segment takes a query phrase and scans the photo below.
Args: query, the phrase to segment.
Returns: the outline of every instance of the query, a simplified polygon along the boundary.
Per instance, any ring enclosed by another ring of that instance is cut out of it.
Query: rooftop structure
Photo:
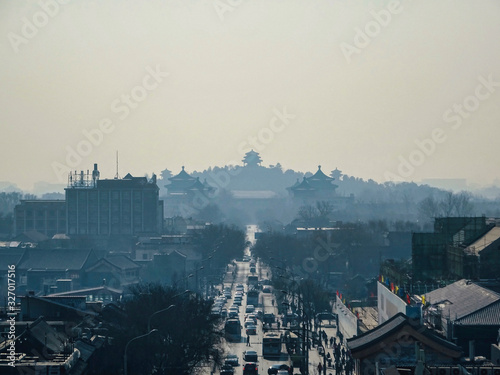
[[[157,234],[161,232],[163,216],[163,201],[159,201],[159,189],[156,183],[156,177],[154,173],[150,181],[145,177],[134,177],[129,173],[122,179],[99,179],[100,174],[96,163],[92,173],[69,173],[68,186],[65,190],[66,195],[67,225],[66,233],[71,236],[82,235],[100,236]]]
[[[288,188],[294,198],[306,199],[327,199],[335,196],[335,189],[339,186],[333,184],[334,178],[326,176],[321,170],[321,164],[315,174],[309,177],[304,177],[302,181],[297,180],[295,184]]]
[[[262,162],[262,160],[260,157],[259,153],[255,152],[252,148],[252,150],[246,153],[243,159],[244,166],[251,167],[256,166],[260,166]]]

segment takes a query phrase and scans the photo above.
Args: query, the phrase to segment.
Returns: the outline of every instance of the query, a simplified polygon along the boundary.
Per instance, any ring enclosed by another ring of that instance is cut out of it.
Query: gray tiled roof
[[[449,318],[453,321],[460,319],[488,306],[495,302],[500,301],[500,294],[488,289],[487,289],[467,280],[463,279],[452,284],[425,294],[427,302],[433,305],[444,304],[442,315]]]
[[[38,270],[80,270],[85,264],[92,251],[91,249],[82,250],[64,249],[48,249],[44,250],[40,249],[27,249],[25,252],[23,257],[16,268],[25,270],[29,269]]]
[[[140,266],[128,257],[121,255],[117,255],[119,256],[112,256],[105,258],[106,260],[118,268],[123,269],[121,270],[140,268]]]
[[[402,313],[398,313],[393,317],[375,328],[361,335],[347,340],[347,346],[352,351],[360,350],[375,345],[386,337],[396,332],[406,325],[412,326],[407,316]],[[414,327],[420,333],[436,343],[449,349],[453,350],[459,354],[462,350],[456,345],[435,334],[429,329],[422,327]]]
[[[407,320],[405,316],[401,313],[400,313],[375,328],[359,336],[347,340],[348,346],[351,351],[362,348],[366,345],[370,345],[375,341],[377,341],[406,324]]]
[[[500,326],[500,301],[497,301],[475,312],[455,321],[455,324],[462,325],[489,325]]]

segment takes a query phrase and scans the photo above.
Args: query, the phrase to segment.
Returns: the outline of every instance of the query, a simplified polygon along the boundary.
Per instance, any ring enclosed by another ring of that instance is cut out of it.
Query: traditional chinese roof
[[[450,317],[450,321],[459,321],[466,322],[462,318],[470,317],[470,322],[472,319],[481,320],[481,316],[486,320],[489,310],[480,311],[495,303],[498,306],[492,309],[499,311],[500,305],[500,294],[480,286],[468,280],[463,279],[445,287],[437,289],[431,292],[425,294],[426,301],[433,305],[441,305],[443,316]],[[497,320],[500,321],[500,313]]]
[[[308,178],[309,181],[333,181],[334,179],[324,174],[321,170],[321,165],[318,165],[318,169],[316,173],[313,176],[309,177]]]
[[[54,271],[77,270],[82,270],[83,268],[89,260],[96,259],[96,257],[92,249],[79,250],[71,249],[27,249],[16,268],[23,270],[50,270]]]
[[[190,175],[185,171],[185,167],[183,165],[180,173],[175,176],[168,178],[169,180],[173,182],[176,181],[193,181],[196,179]]]
[[[199,177],[196,178],[190,175],[185,171],[183,166],[181,172],[177,175],[168,179],[172,182],[164,187],[168,188],[167,189],[169,195],[178,195],[183,196],[198,191],[213,191],[215,188],[209,185],[206,180],[202,183],[199,179]]]
[[[459,358],[461,354],[461,349],[456,345],[440,337],[427,328],[413,324],[404,313],[399,313],[390,319],[371,330],[365,333],[347,340],[347,345],[351,352],[354,358],[361,358],[370,353],[382,351],[389,345],[386,341],[397,341],[401,335],[401,331],[405,331],[405,334],[426,345],[433,349],[453,358]]]
[[[306,177],[304,177],[302,182],[297,185],[298,184],[296,184],[290,188],[291,190],[295,192],[298,191],[310,191],[315,190],[309,183]]]
[[[332,183],[334,179],[324,174],[321,170],[321,165],[319,165],[317,172],[313,175],[309,177],[304,177],[302,182],[297,181],[295,184],[288,188],[290,190],[295,194],[296,193],[302,194],[305,192],[312,194],[329,194],[333,193],[338,186]]]
[[[246,153],[242,161],[243,161],[244,164],[249,166],[254,165],[260,165],[260,164],[262,161],[259,154],[252,149],[252,150]]]

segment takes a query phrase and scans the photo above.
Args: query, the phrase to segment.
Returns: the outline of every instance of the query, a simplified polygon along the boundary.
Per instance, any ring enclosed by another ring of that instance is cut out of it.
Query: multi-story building
[[[484,217],[457,217],[435,218],[434,233],[413,233],[412,240],[412,253],[413,275],[414,280],[426,281],[443,279],[456,280],[463,278],[479,278],[477,265],[479,260],[472,250],[478,248],[482,238],[495,227],[495,223],[488,221]]]
[[[14,236],[27,232],[36,231],[44,234],[49,237],[51,237],[57,234],[66,232],[66,208],[64,200],[21,200],[20,204],[16,205],[14,209]]]
[[[67,189],[65,187],[67,218],[67,228],[66,232],[69,236],[82,235],[88,236],[143,235],[151,235],[161,233],[163,217],[163,201],[159,200],[159,189],[157,185],[155,175],[149,180],[145,177],[134,177],[128,173],[124,178],[104,179],[99,179],[100,174],[96,163],[91,173],[70,173]]]

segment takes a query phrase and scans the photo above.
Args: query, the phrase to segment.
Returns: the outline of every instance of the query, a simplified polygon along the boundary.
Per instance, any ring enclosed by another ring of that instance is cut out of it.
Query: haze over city
[[[67,170],[91,169],[94,162],[99,163],[103,179],[115,176],[115,151],[120,150],[120,174],[142,175],[163,170],[201,170],[216,165],[241,164],[242,155],[252,148],[260,153],[265,165],[280,163],[286,169],[313,172],[320,163],[326,173],[338,167],[348,174],[381,182],[389,180],[418,181],[429,178],[464,178],[471,183],[488,185],[500,176],[492,151],[500,134],[500,51],[497,47],[500,37],[499,2],[369,1],[157,1],[147,2],[108,0],[100,1],[74,1],[48,6],[43,1],[1,2],[0,7],[0,121],[2,128],[0,178],[29,191],[35,182],[66,183]]]

